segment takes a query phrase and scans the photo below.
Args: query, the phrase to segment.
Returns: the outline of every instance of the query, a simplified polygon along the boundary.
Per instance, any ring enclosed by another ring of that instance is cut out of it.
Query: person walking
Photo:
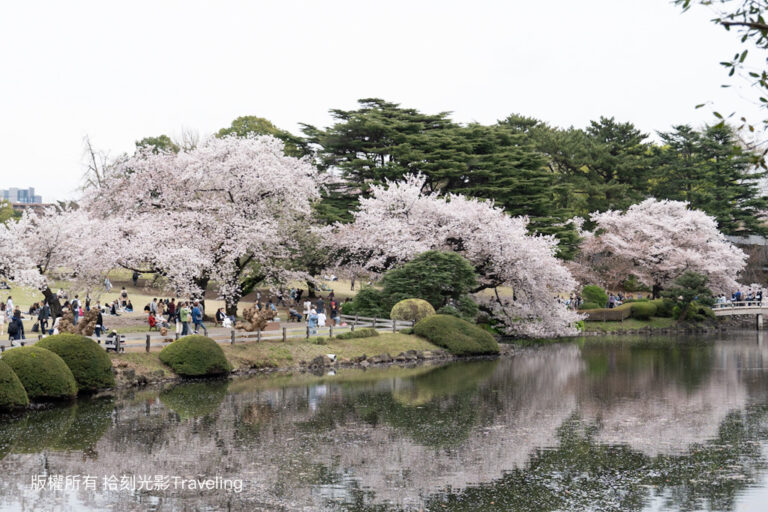
[[[316,310],[318,314],[323,313],[325,309],[324,305],[325,306],[322,295],[320,295],[318,300],[316,304]]]
[[[13,315],[8,327],[9,340],[13,341],[25,339],[24,329],[22,321],[22,317],[20,309],[16,309],[13,313]]]
[[[171,298],[171,299],[167,307],[168,319],[169,323],[173,321],[173,319],[176,315],[176,307],[175,298]]]
[[[308,321],[312,308],[312,304],[310,300],[306,300],[303,304],[303,309],[304,319]]]
[[[48,327],[48,321],[50,317],[50,307],[46,301],[38,313],[38,320],[41,334],[46,334]]]
[[[203,312],[198,300],[196,300],[192,309],[191,313],[194,326],[194,334],[198,334],[200,328],[202,328],[206,337],[208,334],[207,329],[203,323]]]
[[[318,315],[316,309],[311,309],[307,317],[307,325],[309,330],[309,334],[312,335],[318,334],[317,333]]]
[[[184,302],[181,308],[180,313],[180,319],[182,326],[182,330],[181,335],[185,336],[189,334],[189,330],[190,310],[187,302]]]
[[[111,290],[112,286],[110,279],[107,277],[105,277],[104,284],[106,292],[108,292]]]
[[[78,297],[80,296],[76,295],[75,296],[71,303],[71,308],[73,315],[73,325],[77,326],[79,316],[80,302]]]
[[[13,315],[14,309],[14,304],[11,296],[9,295],[6,302],[6,310],[9,317]]]
[[[149,312],[155,316],[157,316],[158,311],[157,306],[157,298],[153,298],[152,302],[149,305]]]
[[[7,322],[6,306],[4,302],[0,302],[0,336],[4,335],[5,330],[5,326]]]

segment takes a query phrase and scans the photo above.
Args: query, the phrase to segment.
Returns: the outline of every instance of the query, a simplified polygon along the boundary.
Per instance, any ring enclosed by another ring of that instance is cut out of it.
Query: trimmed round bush
[[[26,407],[29,403],[28,397],[23,385],[11,367],[0,359],[0,410],[5,410]]]
[[[605,308],[608,302],[609,297],[604,289],[596,285],[587,285],[583,287],[581,295],[585,303],[594,303],[598,305],[598,308]]]
[[[456,356],[474,355],[495,354],[499,352],[498,343],[490,333],[464,320],[453,316],[436,314],[425,318],[418,322],[414,328],[414,333],[425,338],[434,344],[443,348]]]
[[[221,347],[209,337],[195,335],[191,335],[183,337],[167,346],[159,353],[159,359],[172,368],[174,372],[181,376],[188,377],[198,377],[228,374],[232,370]]]
[[[656,305],[651,302],[635,302],[631,304],[631,317],[642,320],[646,320],[655,315],[657,310]]]
[[[402,300],[392,307],[390,314],[390,318],[394,320],[413,321],[417,322],[431,315],[435,315],[435,309],[430,303],[422,299],[414,298]]]
[[[78,388],[73,374],[62,358],[50,350],[34,346],[27,346],[10,349],[4,352],[2,360],[10,366],[18,377],[25,389],[30,401],[36,401],[62,399],[68,399],[76,396]]]
[[[36,346],[50,350],[60,356],[68,366],[75,378],[80,392],[90,392],[115,386],[115,380],[110,359],[105,350],[90,338],[73,334],[60,334],[42,339]]]

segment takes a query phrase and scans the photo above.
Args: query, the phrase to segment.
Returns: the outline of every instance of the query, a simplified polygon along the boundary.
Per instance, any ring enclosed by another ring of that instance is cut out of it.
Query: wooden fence
[[[211,331],[217,331],[208,336],[219,344],[232,344],[249,342],[276,341],[285,342],[289,339],[307,339],[311,337],[327,336],[329,337],[361,328],[373,328],[380,332],[397,332],[404,329],[413,327],[414,322],[348,315],[340,315],[341,321],[347,325],[315,327],[312,331],[305,323],[300,327],[293,328],[284,326],[277,330],[260,331],[252,332],[211,327]],[[105,336],[100,337],[90,336],[93,340],[98,342],[108,350],[118,350],[123,351],[127,348],[144,348],[147,353],[154,347],[163,347],[171,343],[180,336],[170,329],[165,336],[157,332],[121,334],[117,342],[117,348],[114,342],[109,343],[109,338]],[[28,338],[16,342],[23,346],[33,345],[43,337],[38,334],[37,338]],[[10,341],[4,341],[0,346],[0,353],[10,346]]]

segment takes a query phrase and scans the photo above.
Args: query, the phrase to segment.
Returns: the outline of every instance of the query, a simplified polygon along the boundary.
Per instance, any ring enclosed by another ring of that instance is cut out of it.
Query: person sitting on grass
[[[289,310],[289,320],[287,321],[291,322],[295,320],[297,322],[301,322],[303,318],[302,314],[299,313],[295,308],[296,307],[290,307]]]
[[[126,304],[125,308],[125,312],[133,312],[133,306],[130,300],[131,299],[129,299]]]

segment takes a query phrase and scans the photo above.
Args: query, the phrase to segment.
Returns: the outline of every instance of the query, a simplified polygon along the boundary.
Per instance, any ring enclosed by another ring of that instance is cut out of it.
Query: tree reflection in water
[[[205,508],[239,510],[277,509],[410,510],[641,510],[648,507],[677,510],[735,510],[748,489],[764,485],[766,461],[762,446],[768,438],[768,378],[763,370],[768,352],[754,337],[729,336],[728,340],[680,341],[663,339],[559,344],[524,352],[514,358],[453,364],[442,367],[343,372],[335,376],[302,375],[192,383],[128,393],[111,400],[80,400],[71,407],[56,407],[0,419],[0,471],[9,476],[0,481],[0,508],[33,510],[45,504],[78,502],[81,509],[145,510],[149,502],[157,509]],[[78,495],[33,493],[25,488],[30,474],[145,474],[149,469],[153,474],[222,476],[247,480],[243,494],[172,492],[95,493]]]

